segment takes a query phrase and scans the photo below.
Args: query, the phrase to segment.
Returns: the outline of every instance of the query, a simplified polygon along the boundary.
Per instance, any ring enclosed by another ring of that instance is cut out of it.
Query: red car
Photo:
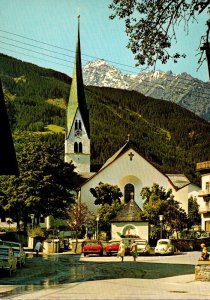
[[[118,253],[120,241],[109,241],[108,245],[106,247],[106,253],[109,257],[110,254],[110,256],[114,254],[117,254]]]
[[[89,254],[98,254],[99,256],[103,256],[103,247],[101,241],[97,240],[86,240],[83,245],[83,250],[84,256],[88,255]]]

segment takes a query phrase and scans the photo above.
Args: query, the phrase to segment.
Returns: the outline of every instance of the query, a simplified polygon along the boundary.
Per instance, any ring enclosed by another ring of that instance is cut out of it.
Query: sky
[[[56,70],[72,76],[76,43],[77,27],[77,15],[80,14],[80,31],[82,58],[82,62],[83,66],[89,62],[98,59],[103,59],[118,68],[124,73],[136,74],[142,72],[142,67],[135,68],[135,62],[133,53],[126,46],[128,42],[128,38],[125,32],[124,22],[117,19],[113,20],[108,19],[112,12],[108,7],[112,0],[0,0],[0,53],[1,53],[44,67]],[[175,74],[179,74],[185,72],[200,80],[209,81],[208,74],[207,65],[206,61],[198,71],[198,50],[201,36],[206,33],[206,15],[199,18],[198,23],[195,22],[189,26],[190,32],[188,36],[181,27],[177,32],[177,38],[178,42],[173,44],[173,48],[181,50],[187,54],[187,58],[180,60],[177,64],[167,63],[166,65],[158,64],[156,69],[163,71],[171,71]]]

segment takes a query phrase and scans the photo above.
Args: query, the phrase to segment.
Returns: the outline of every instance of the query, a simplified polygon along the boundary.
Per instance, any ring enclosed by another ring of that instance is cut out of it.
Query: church
[[[80,187],[78,195],[80,201],[87,204],[90,210],[97,214],[98,206],[94,204],[94,198],[90,191],[90,188],[95,188],[100,182],[118,186],[123,194],[122,201],[128,204],[132,193],[134,202],[142,209],[143,201],[140,194],[143,187],[151,187],[155,182],[167,190],[171,189],[174,196],[184,210],[188,213],[188,195],[190,182],[184,174],[165,174],[158,169],[131,145],[132,143],[129,138],[126,142],[122,143],[122,147],[108,159],[98,172],[94,173],[90,173],[91,149],[91,131],[89,119],[89,114],[85,97],[82,72],[80,40],[80,26],[78,17],[78,31],[76,47],[76,54],[71,88],[67,110],[67,127],[65,141],[65,162],[74,164],[77,172],[87,179]]]

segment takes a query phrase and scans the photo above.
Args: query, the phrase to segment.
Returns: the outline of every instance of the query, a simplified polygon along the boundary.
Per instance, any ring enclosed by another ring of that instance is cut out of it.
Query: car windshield
[[[0,255],[8,255],[8,250],[6,249],[0,249]]]
[[[158,244],[161,245],[168,245],[170,243],[167,241],[159,241]]]
[[[109,247],[111,245],[119,245],[121,243],[119,242],[115,241],[117,242],[112,242],[108,243]]]

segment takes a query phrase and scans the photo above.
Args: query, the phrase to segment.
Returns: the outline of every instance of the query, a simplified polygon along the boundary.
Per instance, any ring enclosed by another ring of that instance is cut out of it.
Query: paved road
[[[29,300],[34,299],[48,299],[52,300],[57,299],[92,299],[162,299],[188,299],[192,300],[197,299],[210,299],[210,282],[199,282],[195,281],[194,269],[200,252],[190,252],[172,256],[157,256],[139,257],[136,263],[132,262],[132,257],[126,257],[123,263],[116,257],[87,257],[71,255],[51,255],[50,258],[43,257],[31,259],[31,264],[28,268],[28,275],[33,274],[27,278],[24,277],[20,271],[13,279],[13,284],[6,285],[8,281],[2,282],[3,278],[0,278],[0,298],[7,299]],[[35,274],[38,269],[33,273],[31,269],[33,264],[43,265],[44,270],[48,265],[47,275],[40,280]],[[55,272],[60,264],[61,268],[57,271],[58,277]],[[65,276],[68,269],[70,276]],[[69,258],[70,265],[65,264]],[[60,257],[62,264],[58,263]],[[79,269],[74,267],[79,265]],[[59,279],[56,282],[55,278]]]

